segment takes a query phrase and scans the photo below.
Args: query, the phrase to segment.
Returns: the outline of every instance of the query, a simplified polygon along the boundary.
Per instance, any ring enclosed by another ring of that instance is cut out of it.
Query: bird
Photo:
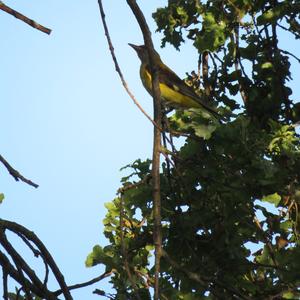
[[[158,53],[154,49],[154,56],[155,62],[158,67],[159,85],[162,100],[170,107],[179,107],[187,109],[192,108],[198,108],[205,112],[214,117],[220,118],[221,117],[217,111],[212,107],[203,101],[196,93],[193,88],[188,85],[173,71],[166,65],[162,61]],[[148,51],[145,45],[136,45],[129,43],[129,44],[136,52],[140,60],[141,60],[140,73],[141,80],[145,88],[151,96],[152,94],[152,79],[151,74],[150,61]]]

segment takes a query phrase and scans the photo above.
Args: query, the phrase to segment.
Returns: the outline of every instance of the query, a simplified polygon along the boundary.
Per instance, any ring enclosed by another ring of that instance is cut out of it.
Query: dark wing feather
[[[159,74],[159,81],[172,89],[174,89],[178,91],[184,95],[189,97],[193,99],[194,101],[198,103],[205,109],[209,112],[213,114],[214,116],[221,117],[216,110],[215,110],[207,104],[202,100],[199,97],[194,91],[194,90],[185,83],[178,75],[165,65],[164,64],[162,68],[160,65]]]

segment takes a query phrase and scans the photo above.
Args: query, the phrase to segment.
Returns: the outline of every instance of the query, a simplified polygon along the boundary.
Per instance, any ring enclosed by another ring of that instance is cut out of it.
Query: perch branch
[[[160,182],[160,162],[161,140],[161,131],[154,125],[153,152],[152,161],[153,199],[154,228],[153,235],[155,250],[155,260],[154,267],[155,271],[154,290],[154,300],[159,300],[160,296],[159,289],[160,263],[161,257],[162,242],[161,221],[161,205]],[[154,114],[154,121],[161,129],[162,120],[161,101],[161,97],[159,85],[159,70],[155,58],[155,52],[151,36],[151,33],[143,13],[135,0],[126,0],[136,18],[142,32],[145,46],[146,46],[149,56],[151,70]]]

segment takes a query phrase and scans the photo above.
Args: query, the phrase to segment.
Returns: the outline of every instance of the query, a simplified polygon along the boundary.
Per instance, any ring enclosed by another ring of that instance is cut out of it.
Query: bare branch
[[[158,126],[154,121],[147,113],[140,104],[134,95],[129,88],[127,83],[120,68],[115,54],[113,45],[110,36],[108,28],[106,22],[104,9],[101,0],[97,0],[99,5],[101,18],[108,44],[109,48],[115,67],[116,71],[118,74],[121,80],[123,86],[130,97],[138,108],[154,126],[158,127]]]
[[[3,275],[2,273],[3,281],[3,298],[4,300],[8,300],[9,299],[8,296],[8,276],[6,271],[4,270],[2,271]]]
[[[152,162],[153,198],[154,229],[153,235],[155,248],[155,271],[154,294],[154,300],[158,300],[160,298],[159,291],[160,262],[161,256],[162,243],[161,220],[161,205],[160,182],[160,162],[161,140],[161,132],[155,125],[154,130],[153,151]],[[149,55],[151,72],[154,113],[154,121],[160,129],[162,122],[161,99],[161,95],[159,85],[159,69],[155,57],[155,51],[151,37],[151,33],[144,16],[140,8],[135,0],[126,0],[136,18],[142,32],[144,40],[144,43],[147,49]]]
[[[56,298],[53,294],[48,291],[46,287],[39,279],[35,273],[33,269],[32,270],[19,253],[18,253],[7,239],[6,236],[2,230],[0,234],[1,244],[3,247],[11,257],[17,267],[18,266],[21,270],[21,271],[25,273],[32,283],[37,289],[39,293],[37,295],[45,297],[47,297],[47,299],[52,300],[50,299],[56,300]]]
[[[94,278],[88,281],[82,283],[69,286],[68,287],[69,292],[71,290],[77,289],[89,286],[94,284],[112,275],[115,271],[114,269],[109,272],[106,272],[97,277]],[[54,292],[54,294],[58,296],[59,295],[63,292],[62,291],[61,289]]]
[[[3,232],[7,230],[11,231],[18,235],[23,235],[27,240],[32,242],[38,249],[42,258],[47,262],[52,271],[54,276],[60,287],[66,300],[72,300],[72,297],[69,291],[63,276],[53,258],[45,246],[37,236],[31,231],[30,231],[21,225],[14,222],[9,221],[0,219],[0,231]],[[20,274],[13,267],[7,259],[3,253],[2,260],[0,256],[0,263],[2,267],[6,269],[7,273],[12,277],[18,282],[20,282]],[[23,276],[23,280],[26,284],[26,288],[29,282],[31,291],[37,292],[37,286],[30,283],[27,278]],[[2,239],[1,240],[1,243],[4,247]],[[19,257],[16,258],[19,260]],[[32,288],[33,285],[34,291]],[[15,255],[14,253],[11,254]]]
[[[1,0],[0,3],[0,10],[2,10],[7,13],[24,22],[30,26],[49,35],[51,33],[51,29],[45,27],[39,24],[33,20],[20,13],[4,4]]]
[[[209,53],[208,51],[204,51],[202,54],[202,68],[203,84],[206,96],[209,97],[211,93],[211,89],[208,78],[209,65],[208,63]]]
[[[20,180],[36,188],[38,188],[39,185],[26,178],[15,169],[6,161],[2,155],[0,155],[0,161],[6,168],[12,177],[14,177],[15,180],[18,181]]]
[[[137,188],[139,186],[143,184],[148,182],[151,178],[151,175],[148,175],[146,176],[141,180],[136,183],[133,183],[122,187],[118,189],[118,193],[122,194],[127,191],[131,189]]]
[[[239,57],[239,27],[236,27],[234,31],[234,35],[231,35],[231,39],[234,45],[234,55],[233,53],[234,61],[235,71],[239,73],[240,72]],[[248,100],[248,98],[245,92],[245,90],[239,74],[238,75],[238,81],[240,94],[245,105],[247,104]]]
[[[290,52],[285,50],[279,49],[279,51],[283,53],[292,57],[297,60],[298,63],[300,63],[300,58],[297,57],[297,56]]]

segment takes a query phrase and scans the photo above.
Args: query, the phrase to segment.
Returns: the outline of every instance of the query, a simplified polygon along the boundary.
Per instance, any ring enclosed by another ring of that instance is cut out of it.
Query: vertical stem
[[[125,232],[124,225],[124,194],[122,193],[120,193],[120,233],[121,251],[125,270],[127,274],[129,281],[130,281],[133,288],[134,292],[135,295],[138,300],[141,300],[138,290],[138,288],[131,273],[130,268],[128,261],[128,255],[127,250],[124,239],[124,230]]]
[[[161,133],[155,125],[154,128],[153,148],[152,167],[153,190],[154,228],[154,233],[155,255],[155,290],[154,299],[157,300],[159,299],[159,279],[160,269],[161,247],[162,242],[161,229],[161,205],[160,182],[160,173],[159,169],[160,165],[160,159],[161,137]],[[161,116],[160,107],[158,110],[157,105],[154,100],[154,119],[157,124],[161,124]]]
[[[144,16],[141,10],[135,0],[126,0],[136,18],[141,30],[143,34],[144,42],[149,55],[152,79],[152,89],[154,113],[154,121],[157,126],[154,126],[153,148],[152,165],[153,195],[154,230],[153,235],[155,250],[155,272],[154,295],[154,300],[159,300],[159,287],[160,265],[162,243],[161,222],[161,204],[160,181],[160,162],[161,140],[161,132],[159,128],[161,128],[162,121],[161,104],[161,100],[159,84],[159,67],[155,58],[155,51],[151,37],[151,33]]]
[[[210,88],[208,78],[208,73],[209,67],[208,65],[209,53],[208,51],[204,51],[202,55],[202,68],[203,84],[205,91],[205,93],[207,97],[210,96],[211,89]]]

